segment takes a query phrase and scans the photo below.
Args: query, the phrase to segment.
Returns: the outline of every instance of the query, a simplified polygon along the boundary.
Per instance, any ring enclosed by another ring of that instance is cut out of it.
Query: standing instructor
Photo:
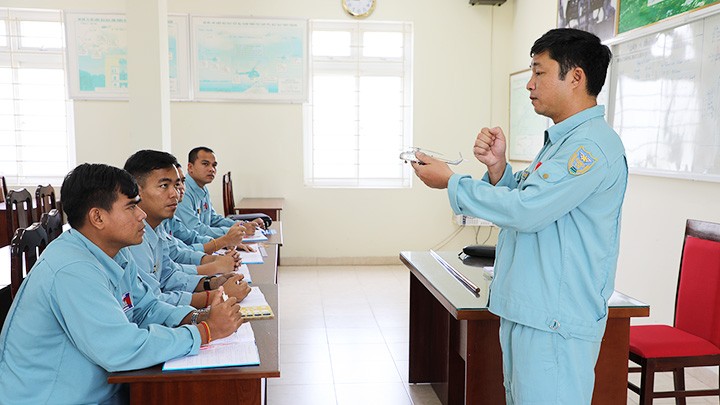
[[[500,317],[500,337],[507,404],[591,404],[594,384],[594,370],[607,320],[609,298],[613,292],[618,253],[622,203],[627,183],[627,166],[622,141],[604,119],[604,106],[597,106],[597,97],[603,86],[611,56],[610,50],[593,34],[573,29],[553,29],[539,38],[531,48],[532,76],[526,86],[535,112],[552,119],[554,123],[545,133],[545,144],[529,167],[514,174],[506,159],[506,139],[501,128],[482,128],[475,142],[473,155],[488,168],[482,181],[454,173],[446,164],[420,153],[416,156],[424,164],[412,163],[417,175],[430,188],[447,188],[451,206],[456,213],[485,218],[502,228],[498,240],[494,279],[491,285],[490,311]]]

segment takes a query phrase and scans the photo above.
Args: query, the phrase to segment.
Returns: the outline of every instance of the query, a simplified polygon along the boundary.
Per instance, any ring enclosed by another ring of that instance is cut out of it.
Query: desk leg
[[[261,383],[259,379],[236,380],[153,382],[130,383],[130,403],[134,405],[147,404],[162,405],[166,404],[183,405],[192,405],[204,403],[208,404],[261,405]]]
[[[628,358],[629,354],[629,340],[630,318],[609,318],[602,342],[598,360],[595,369],[596,378],[592,405],[627,405]]]
[[[486,320],[462,321],[465,331],[462,335],[466,341],[461,340],[460,353],[464,355],[463,373],[460,377],[464,377],[464,403],[469,405],[492,404],[505,404],[505,393],[503,384],[502,365],[502,357],[499,339],[499,319]]]
[[[409,383],[432,383],[442,403],[447,404],[448,365],[449,343],[449,333],[450,315],[413,274],[410,274],[410,308],[409,337]]]

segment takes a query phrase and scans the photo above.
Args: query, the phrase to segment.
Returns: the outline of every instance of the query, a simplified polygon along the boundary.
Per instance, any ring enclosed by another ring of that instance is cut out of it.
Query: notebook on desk
[[[251,287],[251,291],[246,298],[243,299],[240,303],[240,311],[242,315],[246,320],[269,319],[274,318],[274,314],[272,310],[260,288],[255,286],[256,287]]]
[[[255,366],[260,364],[260,360],[258,350],[255,341],[255,337],[250,323],[244,322],[236,332],[225,338],[213,341],[209,344],[201,346],[200,351],[197,355],[186,356],[170,360],[165,362],[162,369],[164,371],[179,370],[186,370],[206,368],[234,367],[239,366]]]

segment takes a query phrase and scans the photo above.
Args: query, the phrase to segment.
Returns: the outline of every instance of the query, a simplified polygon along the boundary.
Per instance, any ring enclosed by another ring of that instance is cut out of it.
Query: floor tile
[[[323,384],[333,384],[333,374],[330,362],[311,362],[309,363],[282,363],[280,366],[281,377],[268,379],[268,386],[281,385],[300,385]]]
[[[413,405],[403,384],[399,383],[391,384],[383,383],[377,384],[335,384],[338,405]]]
[[[314,385],[276,385],[268,388],[268,396],[267,405],[336,405],[335,388],[333,384],[316,384]]]

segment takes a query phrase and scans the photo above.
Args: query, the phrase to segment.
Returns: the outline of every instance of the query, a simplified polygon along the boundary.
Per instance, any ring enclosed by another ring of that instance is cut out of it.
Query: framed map
[[[194,98],[200,100],[238,100],[272,102],[303,102],[307,100],[307,22],[302,20],[199,17],[193,16],[191,20],[192,38],[192,60],[194,76],[193,85]]]
[[[676,15],[715,4],[720,4],[720,0],[620,0],[619,16],[618,33],[622,33],[651,24]]]
[[[530,100],[528,91],[525,87],[531,76],[531,70],[529,69],[510,74],[510,107],[509,111],[510,123],[508,137],[508,145],[509,159],[517,161],[532,161],[543,146],[544,136],[544,131],[551,126],[551,122],[549,118],[539,115],[535,112]]]
[[[128,75],[127,28],[127,20],[123,14],[84,14],[66,13],[66,32],[68,56],[69,93],[71,99],[127,99],[130,82]],[[188,27],[187,16],[168,16],[168,45],[170,92],[172,99],[189,99]]]

